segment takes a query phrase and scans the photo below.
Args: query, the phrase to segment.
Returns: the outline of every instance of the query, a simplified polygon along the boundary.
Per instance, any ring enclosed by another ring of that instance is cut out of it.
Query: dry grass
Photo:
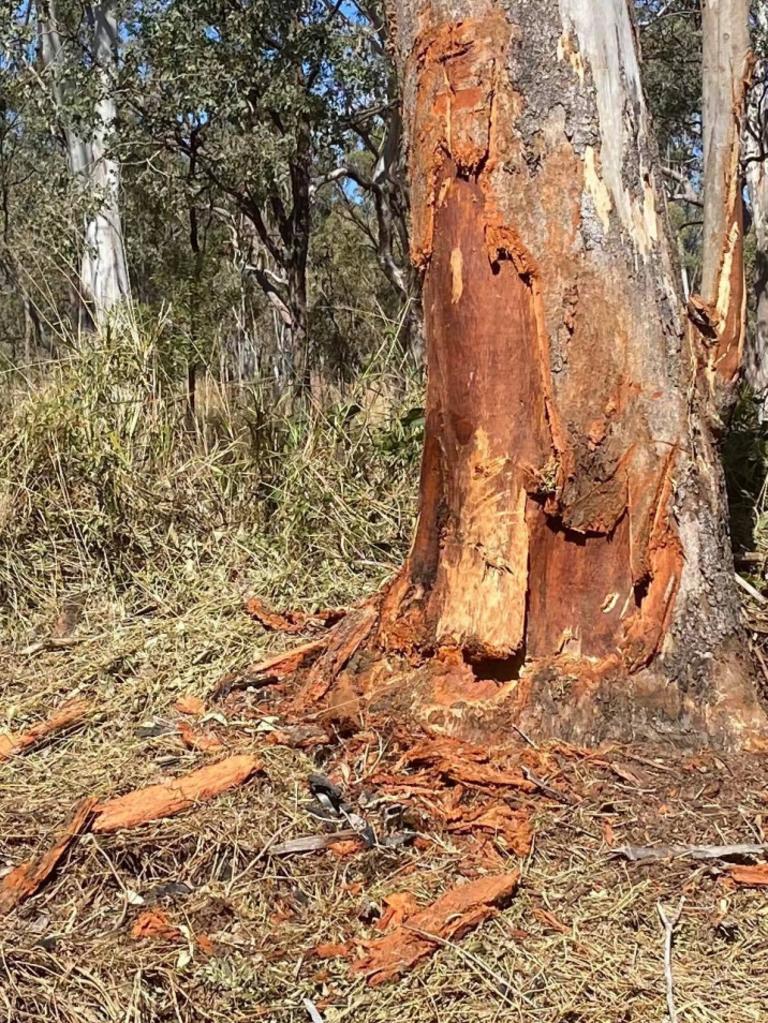
[[[216,707],[211,726],[234,748],[258,751],[266,775],[192,812],[129,832],[82,838],[57,878],[5,920],[0,937],[0,1018],[12,1023],[183,1023],[309,1020],[303,999],[311,999],[328,1023],[408,1023],[520,1020],[548,1023],[656,1023],[666,1016],[658,902],[687,897],[673,953],[676,994],[681,1023],[757,1023],[768,1018],[768,904],[765,893],[728,888],[715,864],[630,865],[611,857],[606,840],[612,828],[617,843],[760,841],[768,802],[768,767],[763,760],[674,759],[654,764],[655,751],[641,751],[642,764],[620,749],[605,755],[610,766],[562,756],[555,783],[574,797],[573,805],[513,794],[534,815],[535,848],[520,864],[523,882],[509,909],[455,945],[449,943],[402,981],[371,990],[341,959],[319,960],[311,952],[319,942],[354,942],[368,936],[384,895],[407,888],[424,904],[461,879],[466,841],[420,816],[424,847],[278,858],[268,852],[272,843],[319,830],[306,808],[308,774],[316,769],[335,771],[353,800],[366,788],[371,762],[397,755],[383,734],[369,750],[353,739],[306,753],[269,742],[270,719],[227,717]],[[119,793],[201,765],[207,757],[184,749],[174,731],[176,698],[191,693],[207,699],[219,677],[277,643],[242,612],[245,593],[258,592],[283,606],[327,604],[352,599],[373,588],[400,558],[409,533],[416,448],[403,399],[384,423],[346,406],[301,424],[267,418],[255,398],[183,434],[183,411],[151,345],[143,355],[126,340],[129,384],[115,371],[115,352],[87,367],[77,360],[18,390],[4,430],[3,476],[5,525],[0,541],[0,579],[5,605],[0,728],[18,730],[76,694],[91,698],[98,713],[81,728],[0,765],[0,868],[4,873],[47,843],[82,795]],[[129,932],[137,915],[149,906],[162,906],[183,935],[178,942],[136,941]],[[81,619],[69,627],[72,645],[23,654],[24,647],[47,640],[69,597],[82,599]],[[93,405],[94,364],[102,386],[97,412],[112,409],[98,428],[83,419]],[[205,956],[194,940],[203,933],[212,939],[215,954]]]

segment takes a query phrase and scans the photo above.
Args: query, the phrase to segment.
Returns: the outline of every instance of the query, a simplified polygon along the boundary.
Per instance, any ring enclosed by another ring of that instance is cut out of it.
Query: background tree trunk
[[[768,420],[768,58],[765,54],[768,47],[768,12],[762,6],[755,13],[754,49],[758,55],[753,74],[749,97],[745,138],[746,173],[755,237],[754,295],[755,299],[755,328],[746,354],[745,375],[759,401],[758,414],[761,422]]]
[[[736,742],[763,724],[742,649],[721,475],[715,448],[697,413],[695,338],[684,320],[639,75],[632,24],[624,1],[550,0],[532,6],[522,0],[464,2],[397,0],[395,14],[409,143],[413,260],[423,273],[429,395],[419,521],[410,559],[383,599],[379,643],[430,663],[425,713],[432,725],[457,730],[475,715],[478,731],[487,731],[488,700],[536,732],[584,737],[682,732]]]
[[[727,387],[736,381],[741,365],[745,331],[746,293],[744,281],[742,176],[740,164],[741,140],[750,57],[749,30],[749,0],[702,0],[703,80],[702,111],[704,175],[703,187],[704,213],[701,292],[706,309],[705,336],[709,334],[706,365],[713,391],[719,383]]]
[[[88,9],[94,60],[100,70],[100,96],[96,104],[93,136],[89,141],[81,137],[71,127],[62,80],[65,52],[54,1],[48,0],[39,9],[41,56],[49,75],[55,104],[63,129],[70,172],[74,180],[82,182],[95,203],[95,211],[86,218],[80,272],[80,302],[84,313],[98,325],[103,322],[115,304],[130,297],[130,286],[122,232],[119,201],[120,169],[118,161],[108,154],[108,137],[116,122],[117,115],[113,92],[117,60],[117,20],[110,0]]]
[[[81,281],[85,299],[97,325],[103,323],[114,306],[130,297],[130,284],[124,246],[119,202],[120,174],[119,162],[109,151],[109,137],[117,121],[114,87],[117,64],[117,20],[111,0],[104,1],[89,8],[93,39],[94,57],[101,71],[102,92],[96,104],[96,126],[89,150],[86,172],[90,187],[97,201],[97,210],[86,222],[84,251],[81,272]]]

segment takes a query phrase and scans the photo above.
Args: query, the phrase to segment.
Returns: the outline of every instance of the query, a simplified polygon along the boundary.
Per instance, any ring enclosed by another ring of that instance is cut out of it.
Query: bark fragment
[[[395,979],[435,952],[443,943],[457,940],[495,914],[514,894],[518,886],[519,872],[513,872],[480,878],[453,888],[428,907],[405,917],[403,923],[380,938],[367,942],[365,956],[353,964],[353,971],[366,975],[368,985],[375,986]]]
[[[244,754],[231,757],[166,782],[133,791],[98,804],[95,808],[95,818],[92,830],[98,833],[109,833],[178,814],[194,807],[197,803],[211,799],[246,782],[261,769],[261,760],[251,755]]]
[[[89,827],[94,815],[96,804],[95,796],[83,800],[76,809],[72,819],[65,828],[57,837],[51,848],[46,852],[17,867],[5,877],[0,885],[0,916],[5,915],[39,890],[55,871],[77,838]]]

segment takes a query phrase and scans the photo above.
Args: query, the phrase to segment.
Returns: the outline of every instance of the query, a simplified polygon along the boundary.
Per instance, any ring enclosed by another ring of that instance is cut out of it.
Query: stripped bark
[[[726,529],[725,499],[716,448],[705,421],[708,396],[697,384],[698,340],[684,317],[641,84],[632,25],[624,0],[595,5],[583,0],[548,0],[533,7],[522,0],[398,0],[394,7],[408,142],[412,208],[412,259],[423,275],[429,392],[418,526],[410,557],[378,602],[377,627],[343,673],[358,667],[366,695],[378,708],[394,707],[393,657],[401,656],[411,667],[397,698],[431,728],[478,738],[522,725],[526,733],[574,738],[675,734],[687,741],[740,745],[765,727],[743,651]]]
[[[704,217],[701,291],[707,311],[702,333],[705,369],[712,391],[725,400],[733,393],[732,385],[737,381],[741,366],[746,324],[746,296],[743,261],[744,222],[740,160],[741,140],[750,67],[749,24],[749,0],[702,0],[703,75],[703,99]]]

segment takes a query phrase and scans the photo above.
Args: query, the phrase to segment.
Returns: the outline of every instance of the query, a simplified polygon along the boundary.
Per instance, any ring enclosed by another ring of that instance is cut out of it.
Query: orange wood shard
[[[170,941],[174,941],[181,937],[181,931],[170,922],[168,915],[162,910],[150,910],[142,912],[138,915],[131,929],[131,937],[135,940],[156,939]]]
[[[434,952],[444,942],[458,939],[496,913],[516,891],[520,873],[515,872],[483,877],[450,890],[429,906],[409,916],[403,923],[380,938],[367,942],[367,954],[351,966],[354,971],[365,974],[369,985],[374,986],[394,979]]]
[[[178,729],[179,736],[183,744],[190,750],[202,752],[216,752],[221,751],[224,747],[224,743],[217,737],[209,733],[199,732],[194,729],[186,722],[179,722]]]
[[[730,867],[729,874],[730,879],[740,885],[756,887],[768,886],[768,863],[762,863],[755,865],[741,865]]]
[[[324,609],[313,614],[295,610],[291,610],[284,612],[278,612],[271,609],[259,597],[251,597],[246,604],[246,612],[269,631],[276,631],[291,634],[297,634],[309,627],[321,627],[326,628],[335,624],[347,614],[347,608]]]
[[[259,662],[254,663],[239,673],[228,673],[220,679],[214,690],[214,695],[225,696],[230,690],[282,682],[304,667],[328,645],[330,637],[329,633],[319,638],[314,639],[291,649],[271,656]]]
[[[74,699],[65,703],[49,718],[31,727],[28,731],[16,735],[12,734],[0,735],[0,761],[5,760],[16,754],[36,746],[48,736],[64,731],[81,723],[88,715],[92,708],[90,702],[84,699]]]
[[[206,710],[206,704],[200,697],[190,694],[179,698],[173,705],[174,709],[179,713],[190,716],[202,716]]]
[[[193,807],[197,803],[213,798],[248,781],[263,766],[256,757],[249,755],[236,755],[169,781],[133,791],[99,804],[95,808],[94,832],[104,833],[132,827],[147,822],[175,815]]]
[[[0,885],[0,916],[5,915],[37,891],[52,874],[80,834],[87,830],[95,812],[96,802],[95,797],[89,797],[79,804],[71,821],[58,835],[52,847],[46,852],[18,866],[5,877]]]

